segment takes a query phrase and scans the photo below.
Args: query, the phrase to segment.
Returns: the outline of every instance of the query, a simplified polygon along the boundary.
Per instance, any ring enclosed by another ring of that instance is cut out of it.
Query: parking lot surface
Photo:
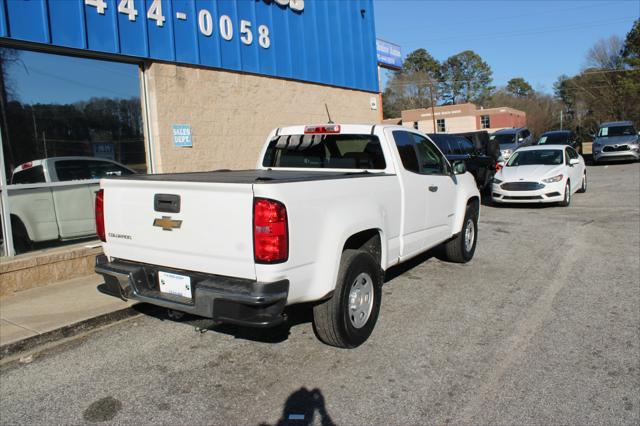
[[[441,262],[432,252],[390,272],[384,285],[381,314],[371,339],[355,350],[339,350],[322,344],[315,338],[308,314],[293,309],[290,326],[272,330],[254,330],[225,326],[201,334],[193,328],[207,325],[206,321],[173,321],[155,312],[111,326],[35,357],[32,362],[11,365],[0,371],[0,418],[4,424],[111,422],[120,423],[265,424],[313,422],[319,424],[640,424],[640,163],[588,167],[589,187],[587,193],[574,195],[571,207],[484,207],[481,215],[478,246],[474,260],[465,266]]]

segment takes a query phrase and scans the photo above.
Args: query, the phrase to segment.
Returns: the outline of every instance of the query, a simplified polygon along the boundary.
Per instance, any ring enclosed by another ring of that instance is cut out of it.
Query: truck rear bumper
[[[263,283],[255,281],[172,269],[153,265],[117,260],[109,262],[106,256],[101,255],[96,258],[95,272],[103,276],[109,293],[124,300],[131,299],[191,314],[209,318],[217,321],[255,327],[272,327],[284,322],[283,312],[288,297],[289,281],[285,280],[269,283]],[[192,299],[159,292],[157,274],[160,270],[187,276],[191,278]]]

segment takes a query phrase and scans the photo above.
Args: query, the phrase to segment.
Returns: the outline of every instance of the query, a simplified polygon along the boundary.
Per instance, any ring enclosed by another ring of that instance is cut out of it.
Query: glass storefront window
[[[139,70],[137,65],[65,56],[0,47],[0,94],[2,145],[7,186],[1,189],[6,192],[14,245],[17,253],[95,238],[93,206],[99,178],[106,176],[116,176],[147,171],[140,96]]]

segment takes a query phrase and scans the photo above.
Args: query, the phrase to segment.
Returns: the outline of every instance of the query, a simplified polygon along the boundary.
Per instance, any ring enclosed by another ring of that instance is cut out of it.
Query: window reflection
[[[41,53],[2,47],[0,51],[0,106],[4,161],[7,181],[10,186],[6,188],[14,242],[18,252],[95,238],[93,208],[97,179],[107,176],[117,176],[147,171],[142,122],[138,69],[135,65]]]

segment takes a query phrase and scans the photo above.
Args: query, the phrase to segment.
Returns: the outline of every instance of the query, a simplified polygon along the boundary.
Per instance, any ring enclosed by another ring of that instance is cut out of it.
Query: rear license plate
[[[191,285],[190,277],[176,274],[159,271],[158,274],[159,284],[161,292],[179,296],[190,299],[192,298]]]

